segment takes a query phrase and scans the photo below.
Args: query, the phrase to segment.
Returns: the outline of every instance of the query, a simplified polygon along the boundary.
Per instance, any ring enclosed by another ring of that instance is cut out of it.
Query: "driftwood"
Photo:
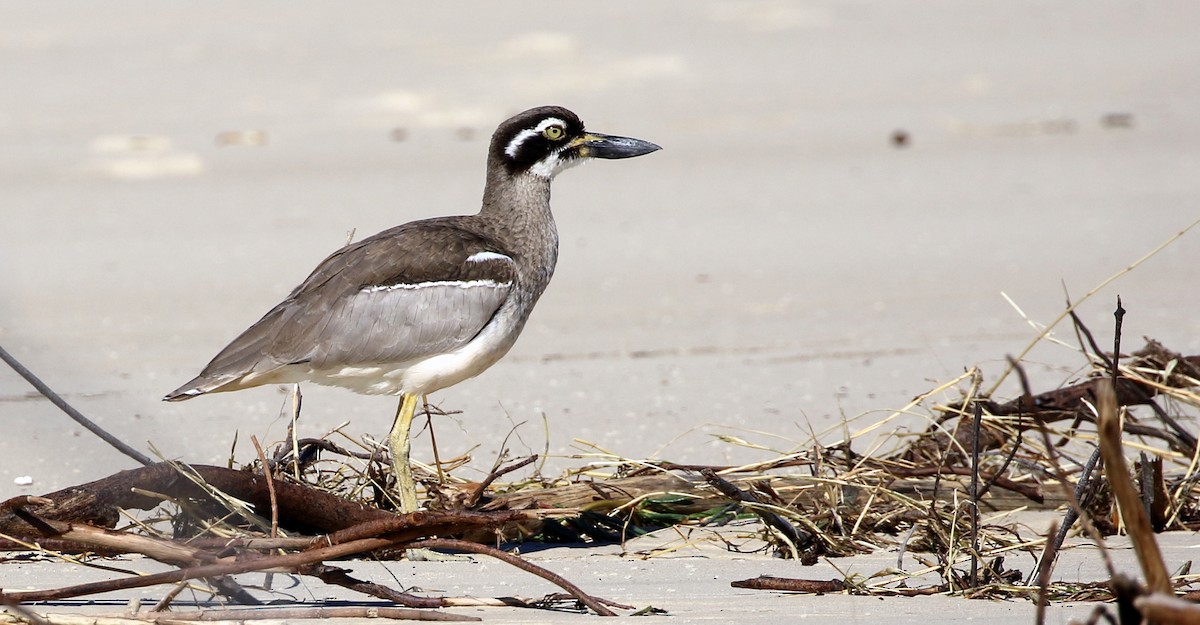
[[[170,541],[110,531],[85,525],[38,518],[27,510],[25,504],[39,504],[24,497],[4,502],[10,512],[38,531],[86,544],[93,542],[128,551],[137,551],[155,559],[180,566],[177,570],[40,591],[0,592],[0,602],[8,604],[59,599],[199,579],[215,578],[254,571],[285,572],[308,575],[404,604],[407,595],[376,585],[354,580],[343,571],[326,566],[322,562],[384,549],[437,548],[460,550],[492,556],[557,584],[578,601],[602,616],[614,616],[604,600],[590,596],[561,576],[495,548],[451,539],[422,537],[454,533],[481,526],[496,527],[528,516],[518,512],[463,513],[416,512],[370,521],[330,534],[311,538],[306,549],[280,555],[241,552],[225,555]],[[419,603],[441,607],[445,602],[416,598]]]
[[[453,549],[490,555],[560,585],[571,597],[601,615],[614,615],[605,604],[554,573],[494,548],[442,537],[534,519],[537,513],[516,511],[470,512],[424,511],[406,514],[395,514],[349,502],[309,487],[280,481],[269,485],[263,477],[251,473],[204,466],[187,468],[211,487],[252,503],[261,513],[275,507],[271,516],[293,527],[323,526],[337,530],[304,539],[280,539],[205,541],[194,544],[111,530],[88,523],[95,521],[111,525],[115,521],[112,507],[151,507],[161,500],[134,492],[134,488],[204,501],[209,492],[185,477],[173,466],[162,464],[119,473],[109,478],[38,497],[20,496],[0,503],[0,520],[4,532],[25,543],[38,543],[48,539],[79,547],[76,551],[134,552],[180,568],[172,571],[38,591],[0,592],[0,602],[7,604],[58,599],[198,579],[233,587],[226,596],[256,601],[225,576],[254,571],[283,572],[306,575],[405,605],[444,607],[444,601],[414,596],[353,578],[344,572],[323,562],[382,550],[400,550],[412,547]],[[290,547],[296,551],[276,555],[253,550],[251,544],[264,551]],[[317,514],[303,514],[312,508]]]
[[[142,494],[138,491],[157,493],[172,498],[209,501],[207,493],[170,463],[159,463],[121,472],[105,478],[41,496],[50,502],[35,509],[39,518],[85,523],[103,527],[114,527],[119,519],[118,509],[151,509],[162,503],[161,499]],[[299,532],[324,532],[335,531],[370,521],[393,517],[392,513],[347,500],[309,486],[275,480],[276,497],[280,527]],[[265,478],[260,474],[206,465],[189,465],[198,477],[213,488],[251,504],[262,516],[271,517],[271,499]],[[10,510],[0,508],[0,533],[25,536],[31,528]]]
[[[255,571],[285,571],[308,574],[311,566],[329,560],[385,549],[400,549],[423,537],[449,534],[480,526],[496,527],[523,517],[519,512],[476,513],[457,514],[428,512],[393,515],[388,519],[367,522],[338,532],[310,538],[306,550],[280,555],[263,555],[251,552],[236,552],[230,555],[206,551],[173,541],[109,531],[82,524],[76,524],[39,518],[21,506],[13,506],[11,500],[5,503],[38,534],[20,536],[34,543],[42,533],[84,544],[94,542],[147,556],[182,568],[174,571],[94,583],[47,591],[7,592],[0,594],[0,599],[13,602],[49,600],[203,578],[217,577]]]

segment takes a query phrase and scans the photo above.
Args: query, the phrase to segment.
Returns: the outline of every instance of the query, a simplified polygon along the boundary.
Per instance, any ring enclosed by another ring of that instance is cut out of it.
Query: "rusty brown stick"
[[[756,578],[731,582],[730,586],[736,588],[742,588],[758,590],[769,590],[820,594],[842,592],[847,588],[845,581],[839,579],[821,580],[786,578],[762,575]]]
[[[479,485],[472,494],[466,505],[468,509],[473,508],[477,505],[488,487],[498,478],[510,472],[528,465],[536,461],[539,456],[535,454],[528,457],[492,471]]]
[[[369,537],[330,545],[332,536],[315,542],[329,545],[297,553],[264,557],[246,561],[232,561],[225,559],[212,563],[155,574],[83,584],[51,590],[7,592],[0,596],[12,601],[20,602],[56,599],[177,582],[190,579],[224,576],[254,571],[281,570],[303,572],[304,568],[315,563],[385,548],[396,548],[423,536],[453,533],[471,527],[491,524],[502,518],[514,518],[521,515],[493,515],[488,523],[470,522],[471,516],[480,521],[488,515],[460,515],[421,513],[414,521],[433,519],[441,521],[390,531],[386,538]]]
[[[432,535],[444,535],[451,532],[444,531],[445,526],[458,527],[460,532],[468,528],[487,527],[498,527],[507,523],[535,518],[537,514],[520,511],[474,512],[455,513],[432,511],[419,511],[414,513],[390,514],[383,518],[364,522],[313,540],[312,546],[344,543],[365,538],[380,537],[393,538],[398,532],[409,536],[410,540]]]
[[[447,602],[444,598],[436,597],[425,597],[399,591],[383,585],[365,581],[352,577],[346,569],[321,564],[313,566],[309,573],[327,584],[340,586],[367,595],[382,599],[411,608],[432,608],[447,607]]]
[[[448,549],[465,551],[495,558],[547,580],[563,589],[600,616],[617,616],[599,601],[562,576],[514,555],[492,547],[476,543],[454,539],[434,538],[412,542],[408,546],[413,549]]]
[[[84,524],[66,523],[49,519],[42,519],[25,510],[18,510],[16,514],[41,531],[40,535],[24,536],[31,542],[38,541],[43,535],[76,544],[85,545],[89,548],[113,549],[124,553],[131,552],[141,553],[155,560],[178,566],[192,566],[215,561],[217,556],[203,550],[177,542],[123,532],[98,528]]]
[[[51,590],[4,592],[2,596],[7,600],[22,602],[52,600],[178,582],[191,579],[215,577],[264,570],[291,570],[329,558],[333,559],[395,545],[393,541],[378,539],[366,539],[359,541],[293,554],[268,557],[240,562],[222,561],[215,563],[154,574],[81,584]]]

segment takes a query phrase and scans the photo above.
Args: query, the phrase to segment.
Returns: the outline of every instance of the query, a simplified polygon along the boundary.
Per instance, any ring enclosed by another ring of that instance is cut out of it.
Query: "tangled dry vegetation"
[[[954,593],[976,598],[1027,597],[1036,601],[1113,599],[1149,610],[1188,590],[1195,576],[1146,570],[1147,589],[1116,574],[1094,583],[1049,583],[1057,550],[1076,519],[1095,542],[1124,528],[1136,542],[1154,543],[1153,531],[1200,528],[1196,438],[1188,428],[1200,410],[1200,356],[1183,356],[1154,341],[1117,359],[1096,345],[1088,329],[1074,319],[1087,372],[1057,388],[1034,393],[1016,360],[1007,373],[1019,377],[1023,391],[1003,401],[974,368],[916,398],[894,414],[829,443],[813,442],[769,461],[742,466],[699,466],[609,457],[554,477],[509,478],[537,458],[516,459],[477,482],[455,477],[461,458],[422,467],[427,510],[408,515],[393,512],[391,473],[385,451],[337,432],[320,440],[289,437],[267,451],[257,445],[259,461],[238,469],[164,461],[38,497],[16,497],[0,504],[0,529],[6,549],[101,556],[137,552],[177,568],[168,572],[63,588],[3,593],[3,600],[21,615],[24,603],[158,584],[176,584],[163,603],[138,619],[187,618],[161,611],[187,583],[239,603],[260,602],[229,576],[247,571],[279,571],[312,577],[401,605],[377,616],[446,620],[459,618],[435,608],[482,603],[477,599],[419,596],[354,577],[331,562],[352,556],[397,557],[418,548],[487,554],[561,585],[565,593],[538,600],[498,599],[491,603],[537,607],[577,604],[601,615],[634,608],[587,595],[572,583],[501,548],[524,541],[623,544],[646,558],[714,540],[732,549],[762,549],[806,563],[892,548],[922,564],[922,571],[894,569],[833,580],[758,578],[733,583],[738,587],[805,592],[843,592],[878,595]],[[929,428],[889,452],[865,441],[900,415],[924,415]],[[1061,530],[1042,537],[1002,513],[1030,508],[1065,508]],[[1038,566],[1022,572],[1005,563],[1019,552],[1034,553]],[[632,539],[653,531],[677,536],[640,550]],[[1140,457],[1133,472],[1124,469],[1120,439]],[[288,613],[284,618],[329,616],[322,608]],[[131,523],[130,509],[152,510]],[[1103,445],[1116,445],[1116,456],[1102,454]]]

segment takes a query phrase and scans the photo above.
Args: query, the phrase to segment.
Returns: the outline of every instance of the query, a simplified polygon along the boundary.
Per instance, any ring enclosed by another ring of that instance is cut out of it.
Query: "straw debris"
[[[1034,393],[1017,361],[1010,368],[1020,378],[1020,394],[1008,399],[993,395],[976,367],[916,398],[901,411],[830,442],[827,432],[770,460],[743,466],[690,465],[624,458],[592,445],[594,461],[554,477],[531,471],[538,458],[499,459],[487,478],[475,482],[454,475],[469,458],[454,458],[415,468],[425,491],[426,511],[397,515],[391,470],[384,449],[336,430],[321,438],[297,438],[293,429],[270,449],[257,444],[259,460],[237,469],[163,461],[38,497],[16,497],[0,504],[0,528],[5,548],[105,555],[137,552],[179,568],[173,571],[66,588],[3,593],[3,601],[17,604],[155,584],[206,583],[211,592],[245,603],[257,601],[228,576],[245,571],[283,571],[313,577],[421,611],[453,605],[461,599],[417,596],[351,577],[328,561],[352,556],[399,557],[416,547],[486,554],[555,582],[579,605],[602,615],[618,604],[589,596],[572,583],[495,547],[528,541],[624,545],[627,552],[648,558],[710,542],[738,551],[765,551],[806,564],[888,548],[898,551],[897,566],[868,577],[848,575],[838,581],[759,577],[734,586],[794,592],[899,595],[953,593],[972,598],[1026,597],[1032,600],[1110,600],[1122,593],[1117,582],[1052,583],[1053,562],[1067,533],[1078,523],[1102,549],[1104,537],[1124,529],[1151,555],[1154,531],[1200,529],[1197,437],[1186,427],[1200,412],[1200,356],[1184,356],[1151,339],[1132,354],[1098,349],[1090,331],[1071,313],[1088,373],[1066,385]],[[1170,596],[1193,583],[1189,575],[1168,576],[1159,555],[1149,592],[1138,587],[1128,602],[1150,612],[1179,610]],[[1069,507],[1061,527],[1040,536],[1012,520],[1007,511]],[[924,414],[928,428],[889,447],[873,439],[898,415]],[[1133,449],[1141,454],[1132,473],[1114,461]],[[1023,572],[1009,564],[1021,552],[1039,565]],[[130,509],[153,511],[119,528]],[[658,535],[648,548],[634,538]],[[730,438],[729,443],[756,446],[752,441]],[[905,556],[920,566],[905,569]],[[297,392],[293,420],[300,418]]]

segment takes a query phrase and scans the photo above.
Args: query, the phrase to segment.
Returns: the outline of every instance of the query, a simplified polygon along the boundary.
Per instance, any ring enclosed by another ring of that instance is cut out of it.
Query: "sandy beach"
[[[1188,2],[877,2],[519,3],[299,5],[281,2],[181,4],[123,1],[79,4],[5,3],[0,16],[0,344],[106,429],[142,450],[197,463],[225,464],[237,431],[236,460],[251,460],[250,434],[269,442],[284,437],[284,392],[265,387],[169,405],[159,401],[299,283],[317,262],[346,242],[416,218],[477,211],[488,137],[498,122],[527,107],[553,103],[574,109],[596,131],[641,137],[665,148],[642,159],[589,164],[556,179],[553,200],[562,245],[557,274],[511,354],[483,375],[430,397],[453,416],[438,424],[443,456],[472,455],[465,477],[486,475],[507,436],[510,454],[547,453],[549,474],[584,463],[600,448],[624,457],[716,464],[758,461],[818,438],[836,441],[844,421],[872,422],[974,364],[993,377],[1063,309],[1200,218],[1200,7]],[[781,622],[782,616],[873,622],[885,614],[903,621],[1033,619],[1031,604],[793,596],[729,589],[731,575],[836,576],[834,568],[707,551],[676,558],[641,560],[604,551],[562,549],[542,553],[599,596],[667,609],[675,622]],[[9,432],[0,440],[0,498],[46,492],[133,467],[6,371],[0,373],[0,413]],[[1104,345],[1112,344],[1112,311],[1119,294],[1128,310],[1123,336],[1136,348],[1147,335],[1186,355],[1200,352],[1200,230],[1189,233],[1093,295],[1078,311]],[[385,436],[395,401],[306,385],[302,434],[316,437],[342,425],[353,435]],[[395,564],[423,587],[484,596],[503,592],[494,565]],[[1036,388],[1064,385],[1085,364],[1072,349],[1042,344],[1026,358]],[[45,586],[81,574],[63,564],[24,566],[0,564],[0,587]],[[584,617],[488,608],[485,622],[575,622]],[[1057,575],[1096,580],[1103,570],[1083,557]],[[1168,556],[1188,560],[1193,537],[1176,536]],[[1087,605],[1054,609],[1050,623],[1086,615]],[[898,421],[883,437],[925,427],[913,419]],[[413,439],[416,457],[429,457],[428,436]],[[764,449],[723,443],[722,434],[748,440]]]

